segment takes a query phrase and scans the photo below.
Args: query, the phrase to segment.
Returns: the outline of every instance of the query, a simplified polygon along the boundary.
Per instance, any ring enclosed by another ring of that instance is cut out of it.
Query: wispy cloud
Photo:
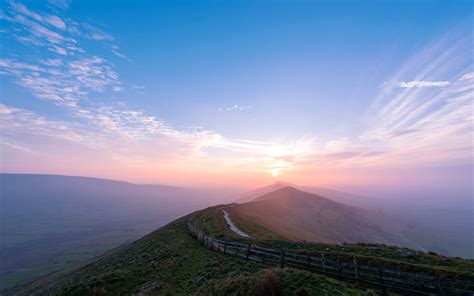
[[[51,51],[62,55],[66,55],[77,52],[81,52],[84,50],[77,46],[77,40],[65,30],[73,31],[77,30],[72,23],[69,27],[64,20],[57,15],[49,13],[40,13],[31,10],[21,3],[9,1],[5,7],[6,8],[2,18],[9,22],[15,29],[11,31],[14,38],[23,43],[47,48]]]
[[[114,96],[126,94],[128,83],[123,82],[113,63],[103,56],[87,50],[82,42],[104,42],[114,56],[129,59],[116,45],[110,44],[114,37],[101,29],[51,12],[36,12],[17,2],[8,2],[3,18],[14,30],[11,37],[27,47],[42,52],[39,56],[18,57],[14,54],[0,58],[0,74],[10,77],[16,84],[30,92],[34,97],[53,104],[63,110],[68,121],[54,120],[31,111],[0,103],[2,145],[20,153],[42,152],[61,147],[81,146],[91,150],[105,159],[111,159],[118,163],[132,164],[141,169],[162,167],[171,163],[174,169],[184,171],[204,171],[210,167],[229,172],[269,172],[273,174],[305,172],[321,168],[349,168],[369,166],[403,166],[460,162],[471,162],[473,130],[472,95],[474,88],[474,76],[472,70],[472,41],[469,34],[454,40],[446,38],[429,46],[404,64],[381,89],[367,115],[368,121],[362,132],[320,142],[315,134],[295,139],[277,139],[272,142],[230,138],[220,133],[202,128],[177,128],[164,119],[143,110],[134,109],[114,100]],[[223,112],[241,112],[254,110],[253,106],[236,104],[217,108]],[[136,84],[129,88],[136,93],[144,94],[144,86]],[[54,6],[67,9],[68,1]]]
[[[95,26],[87,23],[84,23],[82,26],[85,30],[83,34],[86,38],[97,41],[113,41],[114,37],[110,34]]]
[[[231,105],[233,106],[223,107],[218,108],[219,111],[246,111],[254,109],[253,106],[245,105]]]
[[[75,60],[66,62],[58,58],[44,60],[39,64],[33,64],[11,59],[0,59],[0,70],[5,74],[9,74],[15,77],[18,84],[30,90],[34,96],[72,109],[77,109],[80,101],[85,99],[89,96],[98,93],[102,93],[108,89],[112,89],[115,87],[120,87],[121,83],[118,78],[118,74],[114,71],[106,60],[96,56],[82,58]]]
[[[366,128],[360,134],[328,141],[319,145],[313,145],[309,150],[295,158],[292,165],[306,171],[319,168],[342,168],[346,169],[366,167],[414,167],[422,165],[439,165],[472,164],[473,160],[474,116],[473,111],[474,76],[472,70],[472,35],[450,32],[446,37],[429,45],[406,62],[388,83],[384,84],[366,115]],[[398,83],[402,77],[417,77],[414,81]]]
[[[135,84],[131,86],[131,89],[137,93],[140,94],[144,94],[145,87],[141,85],[137,85]]]
[[[400,82],[399,86],[402,88],[411,88],[430,87],[444,87],[449,85],[451,83],[447,81],[410,81],[408,82]]]
[[[75,55],[64,57],[58,48],[70,48],[70,43],[77,47],[80,42],[80,34],[74,33],[76,38],[46,28],[30,19],[26,21],[27,17],[60,30],[67,28],[79,28],[81,25],[69,19],[52,16],[48,14],[33,12],[22,4],[12,3],[10,22],[15,25],[22,25],[21,29],[26,33],[25,38],[30,38],[48,50],[54,49],[59,55],[48,58],[28,60],[12,57],[0,59],[0,70],[2,74],[12,76],[17,84],[27,89],[36,97],[66,109],[73,117],[72,124],[58,123],[44,118],[29,111],[8,106],[2,106],[8,117],[8,123],[3,131],[15,129],[17,133],[36,134],[51,137],[59,137],[63,140],[80,142],[84,144],[101,142],[104,149],[118,150],[119,143],[146,142],[156,146],[156,141],[163,143],[174,143],[172,150],[180,151],[181,158],[186,159],[186,155],[198,155],[206,159],[205,149],[210,148],[245,154],[251,159],[264,159],[269,162],[277,157],[291,153],[289,149],[270,143],[226,138],[218,133],[199,128],[183,129],[176,129],[165,121],[140,110],[132,110],[123,104],[106,102],[98,98],[113,92],[122,91],[123,87],[119,75],[107,59],[82,51],[75,50]],[[86,25],[87,31],[83,37],[100,41],[114,39],[106,33],[90,25]],[[230,111],[243,111],[252,109],[251,106],[234,105],[224,109]],[[144,86],[134,85],[130,88],[139,93],[143,93]],[[149,157],[162,159],[164,155],[153,152]],[[21,21],[15,20],[18,13],[24,15]],[[43,128],[51,125],[53,134]],[[68,21],[63,26],[58,21],[63,19]],[[61,133],[53,128],[57,126],[61,126]],[[112,45],[112,49],[119,50],[118,46]]]
[[[68,9],[70,5],[70,0],[48,0],[48,2],[52,5],[57,8],[64,9]]]
[[[77,123],[54,121],[38,115],[31,111],[6,105],[0,103],[0,117],[2,124],[0,128],[2,132],[2,139],[9,139],[13,142],[19,139],[25,140],[32,136],[39,137],[43,137],[59,139],[84,145],[96,148],[98,147],[98,141],[92,140],[91,135],[84,126]]]
[[[474,72],[468,72],[470,73],[465,73],[459,80],[463,81],[466,80],[473,80],[474,78]]]
[[[470,154],[456,150],[460,147],[472,146],[473,127],[472,96],[474,85],[473,81],[469,78],[472,65],[472,40],[469,34],[461,34],[457,32],[451,32],[439,41],[432,43],[406,63],[391,81],[399,81],[400,77],[407,76],[417,77],[416,81],[408,82],[405,88],[400,88],[395,85],[382,90],[370,111],[371,125],[360,137],[360,141],[371,147],[380,147],[387,152],[380,161],[387,163],[443,163],[457,161],[468,162],[472,161]],[[444,77],[442,81],[434,78]]]
[[[32,154],[37,154],[37,153],[26,147],[11,143],[7,142],[1,142],[0,140],[0,147],[4,146],[3,147],[3,149],[0,149],[0,151],[4,149],[9,149],[23,153]]]

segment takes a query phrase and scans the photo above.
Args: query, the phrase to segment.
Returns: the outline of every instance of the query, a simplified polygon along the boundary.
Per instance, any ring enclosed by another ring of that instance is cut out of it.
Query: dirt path
[[[237,228],[232,221],[226,210],[222,210],[224,214],[224,217],[229,226],[231,230],[237,234],[242,237],[249,238],[251,236]]]

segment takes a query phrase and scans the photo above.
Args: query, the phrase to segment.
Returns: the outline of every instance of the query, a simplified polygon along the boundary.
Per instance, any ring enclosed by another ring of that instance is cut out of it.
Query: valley
[[[327,278],[290,266],[280,269],[257,262],[244,263],[235,258],[227,258],[196,245],[188,233],[187,224],[218,240],[234,240],[240,243],[249,243],[267,248],[319,258],[323,255],[330,262],[355,262],[376,269],[382,266],[391,270],[473,280],[474,269],[472,260],[442,256],[424,251],[402,232],[408,227],[403,221],[379,211],[352,206],[282,183],[278,183],[246,193],[246,200],[238,199],[239,203],[222,204],[198,211],[171,222],[176,217],[208,204],[217,204],[212,198],[220,195],[215,192],[193,192],[188,189],[152,187],[144,189],[140,186],[116,183],[112,181],[65,178],[61,189],[48,186],[46,181],[52,177],[32,176],[28,190],[14,186],[14,182],[9,183],[5,190],[8,194],[6,217],[12,220],[15,207],[28,209],[22,200],[33,188],[44,201],[44,206],[31,209],[28,219],[17,218],[18,223],[8,232],[3,228],[4,241],[1,246],[3,275],[1,283],[8,294],[28,294],[42,291],[66,291],[68,295],[106,291],[118,292],[130,289],[147,294],[154,294],[153,290],[174,293],[193,290],[220,295],[218,291],[253,291],[259,283],[269,277],[277,280],[285,291],[294,291],[288,277],[303,277],[308,291],[326,281],[338,289],[353,289],[363,294],[380,287],[349,282],[339,282],[337,277]],[[193,261],[199,261],[199,269],[178,281],[186,280],[190,290],[180,290],[180,285],[163,275],[158,276],[151,268],[159,268],[163,264],[171,264],[169,275],[184,272],[190,267],[181,260],[164,263],[166,255],[183,253]],[[219,275],[201,260],[225,260],[232,268]],[[195,198],[185,208],[171,207],[165,200]],[[125,204],[127,208],[114,208],[114,201],[124,199],[127,195],[136,197],[132,204]],[[123,282],[122,276],[137,278],[125,287],[112,285],[114,281]],[[68,196],[77,192],[75,182],[82,186],[81,196],[89,195],[86,199]],[[66,218],[47,219],[56,211],[69,213]],[[20,229],[32,231],[38,239],[33,240],[31,235],[20,236]],[[245,283],[243,288],[238,288],[242,283],[231,283],[237,274]],[[236,272],[241,264],[249,267],[249,273]],[[25,176],[4,176],[3,180],[25,179]],[[163,251],[154,255],[147,254],[155,247]],[[150,273],[150,279],[139,279],[139,274]],[[101,187],[105,181],[109,189],[105,196]],[[121,212],[132,214],[135,207],[137,215],[122,216]],[[81,207],[74,206],[75,199],[80,200]],[[58,209],[60,199],[64,199],[62,209]],[[87,204],[90,197],[96,198],[94,203]],[[200,279],[205,272],[206,285]],[[194,280],[199,281],[199,285],[189,283]],[[94,212],[98,214],[97,219],[90,215]],[[169,240],[172,246],[163,247]],[[205,259],[197,258],[206,253]],[[230,195],[227,200],[236,199]],[[170,223],[161,228],[160,224]],[[27,213],[16,211],[18,215]],[[151,280],[160,279],[159,283]]]
[[[0,192],[1,198],[0,217],[0,291],[5,288],[22,284],[49,273],[69,267],[100,255],[116,247],[127,244],[142,237],[163,225],[181,216],[198,209],[215,203],[216,197],[224,194],[218,190],[213,190],[182,188],[158,185],[138,185],[125,182],[91,178],[45,175],[0,174]]]
[[[216,251],[216,247],[205,248],[198,240],[190,235],[188,230],[189,224],[217,240],[236,241],[244,244],[251,243],[265,248],[284,249],[288,252],[294,252],[308,256],[319,256],[323,251],[328,264],[333,260],[352,260],[356,257],[358,263],[378,268],[383,267],[400,271],[439,275],[472,281],[474,277],[474,261],[440,256],[392,246],[366,243],[339,245],[335,244],[309,243],[294,241],[262,226],[229,214],[236,227],[253,238],[244,238],[230,228],[224,216],[223,208],[227,210],[236,207],[231,205],[220,205],[195,212],[179,219],[128,245],[119,248],[94,260],[73,268],[54,273],[19,288],[6,291],[6,295],[39,295],[46,292],[62,295],[109,294],[139,293],[145,295],[168,294],[223,295],[264,295],[265,291],[275,291],[284,295],[299,293],[306,295],[344,294],[349,295],[370,295],[381,293],[380,287],[343,280],[286,265],[282,267],[277,265],[229,256]]]

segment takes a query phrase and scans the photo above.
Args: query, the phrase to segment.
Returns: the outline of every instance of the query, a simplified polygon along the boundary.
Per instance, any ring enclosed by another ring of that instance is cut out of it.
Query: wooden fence
[[[250,243],[246,244],[235,241],[220,240],[209,236],[194,227],[189,222],[188,229],[191,235],[208,248],[228,255],[259,262],[276,264],[282,267],[290,267],[308,270],[344,280],[356,281],[364,285],[379,288],[385,296],[391,291],[405,295],[474,295],[474,282],[452,278],[445,277],[441,275],[432,275],[401,271],[379,267],[358,264],[355,256],[351,262],[325,258],[323,253],[318,257],[284,251],[284,249],[278,250],[260,247]]]

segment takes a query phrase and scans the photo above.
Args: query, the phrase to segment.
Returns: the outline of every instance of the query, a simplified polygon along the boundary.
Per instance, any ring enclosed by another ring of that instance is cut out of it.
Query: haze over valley
[[[349,243],[380,243],[410,248],[419,251],[432,251],[445,255],[473,258],[470,217],[462,215],[460,208],[426,209],[418,204],[410,208],[417,215],[395,208],[389,209],[366,208],[362,206],[374,198],[323,188],[299,186],[286,182],[277,182],[267,186],[247,191],[243,189],[185,188],[157,185],[138,185],[125,182],[93,178],[45,175],[0,174],[2,199],[1,242],[0,247],[1,259],[2,289],[27,282],[42,275],[69,267],[102,254],[121,245],[125,245],[186,214],[213,205],[225,203],[237,203],[228,210],[230,216],[258,224],[280,234],[287,240],[336,244]],[[450,225],[438,222],[450,219]],[[469,215],[469,201],[465,210]]]
[[[470,0],[438,1],[315,0],[161,1],[0,0],[0,295],[247,295],[264,296],[299,295],[474,295],[474,7]]]
[[[184,188],[156,185],[138,185],[124,182],[93,178],[45,175],[0,174],[1,193],[2,199],[0,230],[0,271],[1,277],[0,288],[24,282],[44,274],[67,267],[99,255],[120,245],[128,243],[185,214],[216,203],[222,196],[229,195],[228,191],[216,189],[212,190]]]

